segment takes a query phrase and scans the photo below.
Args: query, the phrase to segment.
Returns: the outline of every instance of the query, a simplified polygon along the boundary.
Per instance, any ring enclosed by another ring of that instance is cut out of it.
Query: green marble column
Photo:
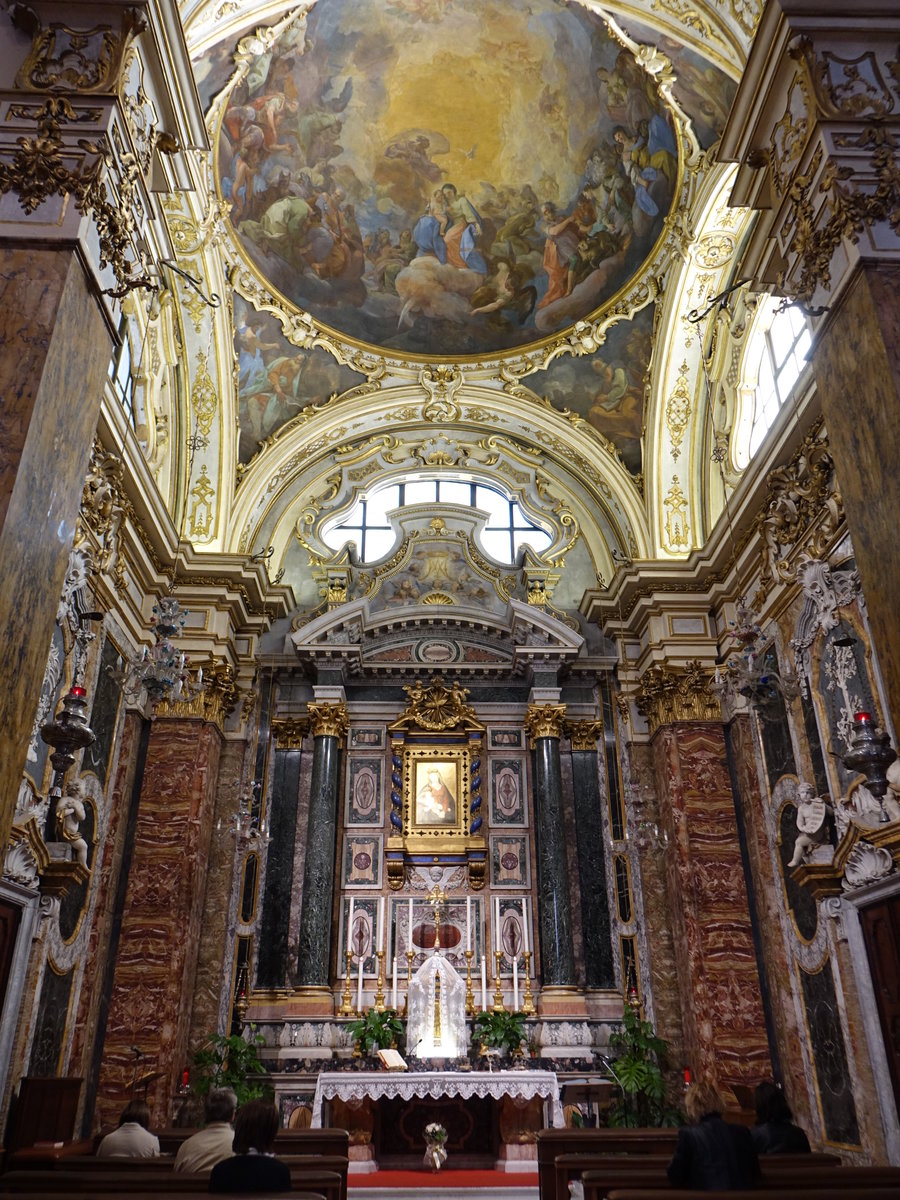
[[[565,710],[562,704],[530,705],[524,723],[534,755],[534,799],[538,886],[538,925],[540,938],[542,987],[570,987],[576,984],[565,831],[562,810],[562,777],[559,748],[559,741]]]
[[[577,850],[581,903],[581,920],[584,960],[585,983],[588,988],[610,989],[615,987],[615,973],[612,953],[611,928],[602,820],[603,800],[601,795],[596,744],[597,738],[603,735],[603,722],[584,720],[565,725],[572,748],[572,773],[576,827],[578,831]]]
[[[314,739],[306,857],[303,886],[298,958],[297,984],[301,989],[330,987],[331,933],[334,894],[336,838],[338,813],[341,740],[349,725],[346,707],[343,703],[322,703],[307,706]]]

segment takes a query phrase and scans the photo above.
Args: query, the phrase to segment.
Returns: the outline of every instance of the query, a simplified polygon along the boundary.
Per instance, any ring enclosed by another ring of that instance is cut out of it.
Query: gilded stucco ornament
[[[558,739],[562,736],[563,732],[566,709],[566,704],[530,704],[523,719],[523,727],[529,739],[530,748],[534,749],[538,740],[549,738]]]
[[[636,708],[646,717],[651,737],[660,726],[688,720],[721,721],[721,704],[711,688],[712,675],[695,659],[682,669],[665,666],[651,667],[642,677],[635,696]]]
[[[162,700],[155,705],[154,717],[185,718],[198,718],[211,723],[223,730],[226,719],[238,704],[239,694],[234,668],[226,662],[213,662],[209,665],[203,664],[203,689],[189,699],[181,700]]]
[[[345,736],[349,728],[350,720],[346,705],[342,702],[334,703],[323,702],[307,704],[307,713],[311,731],[314,737],[331,737],[340,739]]]
[[[302,750],[304,740],[310,730],[311,722],[308,717],[277,717],[272,720],[272,735],[277,744],[277,748],[281,750]]]
[[[604,735],[604,722],[597,720],[577,720],[564,722],[563,732],[570,741],[572,750],[576,752],[592,752],[596,750],[596,741]]]
[[[665,416],[666,425],[670,436],[672,458],[677,461],[680,454],[682,440],[689,424],[692,411],[690,388],[688,384],[689,368],[686,360],[679,369],[675,386],[666,403]]]
[[[419,680],[403,689],[408,697],[408,703],[403,713],[390,727],[391,733],[416,729],[432,732],[467,731],[480,731],[485,727],[479,722],[474,710],[467,702],[469,691],[454,681],[449,689],[444,683],[443,677],[435,675],[426,689]]]
[[[665,532],[668,549],[679,551],[686,549],[690,544],[690,529],[687,518],[688,508],[688,501],[682,489],[677,475],[673,475],[670,487],[663,501],[663,505],[666,511],[665,524]]]
[[[33,37],[32,47],[16,78],[16,87],[26,91],[61,91],[84,94],[112,91],[119,76],[124,53],[134,37],[146,28],[144,17],[136,8],[123,9],[119,31],[106,24],[83,30],[72,29],[58,21],[42,27],[38,17],[24,3],[11,6],[11,15],[15,24]]]
[[[92,549],[92,556],[97,569],[112,576],[117,592],[122,593],[126,587],[124,558],[120,553],[120,535],[122,524],[131,506],[124,490],[124,464],[119,456],[107,451],[99,439],[95,437],[76,524],[74,543],[76,548],[88,543]]]

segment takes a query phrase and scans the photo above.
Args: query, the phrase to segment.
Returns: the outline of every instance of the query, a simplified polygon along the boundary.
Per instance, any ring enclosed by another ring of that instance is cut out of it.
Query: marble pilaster
[[[314,738],[312,774],[310,785],[309,817],[298,954],[297,983],[300,988],[317,989],[330,987],[332,921],[334,901],[335,859],[339,798],[340,760],[341,741],[349,722],[344,704],[323,703],[309,706]]]
[[[569,871],[564,821],[559,737],[565,710],[564,705],[531,705],[525,723],[533,751],[533,778],[536,839],[538,914],[542,989],[573,988],[576,982],[570,899],[568,880]]]
[[[156,718],[148,746],[103,1055],[98,1105],[102,1121],[113,1122],[129,1097],[135,1058],[131,1048],[136,1045],[143,1053],[139,1074],[161,1071],[161,1077],[149,1086],[147,1094],[154,1124],[163,1125],[171,1119],[170,1102],[187,1059],[191,1004],[194,993],[222,736],[217,726],[203,719]]]
[[[580,897],[585,987],[607,989],[616,987],[611,944],[611,929],[601,815],[603,802],[600,792],[596,747],[592,745],[589,749],[577,748],[577,742],[573,747],[571,758]]]
[[[720,722],[692,721],[660,725],[652,740],[656,787],[670,838],[666,856],[667,890],[684,1030],[686,1062],[698,1077],[723,1085],[730,1083],[752,1084],[771,1073],[761,995],[723,729]]]

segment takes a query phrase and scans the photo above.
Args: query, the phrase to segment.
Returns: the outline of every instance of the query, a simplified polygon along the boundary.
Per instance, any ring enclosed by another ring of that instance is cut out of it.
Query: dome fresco
[[[243,254],[273,290],[343,338],[407,356],[487,356],[520,350],[563,331],[609,302],[639,272],[658,239],[675,194],[679,170],[676,126],[654,83],[596,13],[552,0],[511,3],[507,0],[371,0],[318,0],[240,73],[222,100],[216,150],[217,183]]]

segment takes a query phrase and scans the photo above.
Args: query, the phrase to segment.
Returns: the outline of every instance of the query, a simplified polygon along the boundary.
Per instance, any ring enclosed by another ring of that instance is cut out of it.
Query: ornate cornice
[[[188,700],[162,701],[156,705],[155,717],[198,719],[210,722],[223,731],[225,721],[237,704],[239,694],[235,679],[234,669],[227,663],[218,663],[204,669],[204,689]]]
[[[530,746],[534,750],[537,741],[546,738],[552,738],[559,739],[562,735],[566,710],[566,704],[532,704],[527,709],[523,723],[525,731],[529,738]]]
[[[272,719],[272,734],[279,750],[298,750],[302,748],[303,741],[310,728],[310,721],[308,717],[285,717]]]
[[[343,702],[334,703],[325,702],[308,704],[307,712],[313,737],[334,737],[340,739],[345,736],[349,728],[349,716],[346,706]]]
[[[635,698],[636,707],[647,719],[651,737],[661,726],[681,721],[722,721],[720,702],[711,689],[711,673],[703,669],[699,661],[693,660],[682,670],[664,666],[656,666],[649,669],[641,680]]]
[[[602,721],[597,720],[564,721],[563,731],[570,740],[572,751],[594,751],[596,747],[596,742],[603,734],[604,727]]]

